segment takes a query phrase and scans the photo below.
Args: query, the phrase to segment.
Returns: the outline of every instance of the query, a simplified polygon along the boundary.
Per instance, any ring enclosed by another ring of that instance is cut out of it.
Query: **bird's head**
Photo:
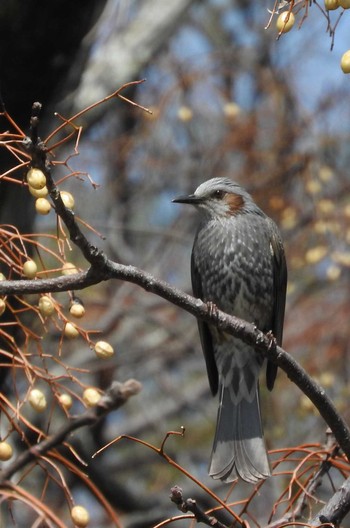
[[[227,178],[213,178],[203,183],[196,189],[194,193],[186,196],[180,196],[172,200],[175,203],[181,203],[192,204],[203,212],[208,216],[213,217],[226,217],[235,216],[242,213],[251,212],[256,212],[260,211],[249,194],[238,184]]]

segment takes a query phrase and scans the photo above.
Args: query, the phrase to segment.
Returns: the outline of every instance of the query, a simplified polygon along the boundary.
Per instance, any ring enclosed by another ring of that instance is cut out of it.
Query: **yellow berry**
[[[64,331],[64,335],[69,338],[72,339],[73,339],[79,336],[79,332],[74,324],[68,322],[65,324]]]
[[[325,9],[329,11],[330,10],[334,10],[338,8],[339,6],[339,0],[324,0]]]
[[[62,267],[62,274],[65,275],[70,275],[78,273],[78,271],[75,265],[71,263],[67,262],[65,262]]]
[[[38,214],[45,215],[49,214],[49,213],[51,209],[51,205],[49,201],[45,198],[37,198],[35,202],[35,208]]]
[[[70,314],[74,317],[78,318],[82,318],[85,314],[85,309],[83,305],[79,302],[73,302],[73,303],[70,308]]]
[[[308,249],[305,254],[305,259],[307,263],[312,265],[316,264],[326,257],[326,256],[328,252],[328,248],[326,246],[318,245],[320,246],[315,246]]]
[[[223,107],[223,111],[226,117],[230,118],[231,119],[235,118],[241,113],[241,109],[238,104],[232,101],[228,102],[226,102]]]
[[[336,281],[340,276],[342,271],[340,267],[339,266],[335,264],[330,264],[332,265],[329,265],[326,271],[326,275],[328,280],[332,281]]]
[[[299,407],[302,414],[304,414],[315,410],[315,408],[313,404],[309,398],[305,395],[303,394],[300,398]]]
[[[103,341],[98,341],[95,345],[94,349],[97,356],[98,357],[102,359],[108,359],[114,355],[114,350],[112,346],[107,342]]]
[[[293,13],[288,11],[285,11],[279,15],[276,22],[276,26],[279,32],[281,33],[285,33],[289,32],[292,28],[295,22],[295,17]]]
[[[72,508],[71,512],[71,516],[72,520],[77,527],[81,528],[85,528],[88,524],[90,519],[88,511],[83,506],[77,505]]]
[[[320,199],[316,205],[317,208],[321,213],[328,214],[334,211],[336,205],[334,201],[329,199]]]
[[[338,0],[339,5],[345,9],[349,9],[350,7],[350,0]]]
[[[64,393],[59,396],[59,401],[62,406],[67,410],[68,410],[72,407],[73,403],[72,397],[68,394],[66,393]]]
[[[11,458],[13,454],[13,450],[11,445],[7,442],[3,441],[4,442],[0,442],[0,460],[2,461],[6,461],[10,459]]]
[[[75,201],[73,196],[70,192],[66,191],[61,191],[60,194],[63,202],[66,207],[70,209],[74,209]]]
[[[338,7],[339,9],[339,0],[324,0],[325,9],[329,11],[330,10],[336,10]]]
[[[0,317],[5,311],[6,307],[6,303],[5,303],[4,299],[0,298]]]
[[[306,182],[306,190],[311,194],[317,194],[322,190],[322,186],[320,182],[320,181],[312,179]]]
[[[29,259],[24,263],[23,268],[23,273],[28,279],[32,279],[36,277],[37,271],[37,266],[35,262],[31,259]]]
[[[55,310],[54,304],[52,300],[49,296],[45,295],[41,297],[40,297],[38,305],[39,305],[39,309],[41,314],[44,316],[50,316]]]
[[[43,172],[39,169],[35,168],[30,168],[27,174],[27,179],[28,185],[34,189],[41,189],[46,186],[46,178]]]
[[[325,165],[322,165],[319,170],[318,175],[321,181],[326,182],[330,182],[334,177],[334,172],[329,166]]]
[[[181,106],[178,110],[178,117],[181,121],[186,122],[190,121],[193,117],[193,113],[191,109],[189,107],[185,106]]]
[[[29,185],[28,186],[29,191],[33,197],[38,198],[45,198],[48,194],[48,190],[46,186],[46,185],[41,189],[35,189]]]
[[[42,412],[46,409],[47,405],[46,399],[44,393],[38,389],[32,389],[29,394],[29,396],[28,400],[31,406],[38,412]]]
[[[349,74],[350,72],[350,49],[343,54],[343,55],[341,59],[341,67],[342,71],[346,74]]]
[[[86,389],[85,389],[83,393],[83,400],[88,407],[93,407],[98,403],[101,398],[101,395],[96,388],[90,387]]]
[[[4,274],[2,273],[0,273],[0,281],[6,280],[6,278]]]
[[[330,388],[335,385],[336,381],[335,377],[333,373],[328,372],[324,371],[320,376],[320,380],[319,380],[321,385],[326,388]]]

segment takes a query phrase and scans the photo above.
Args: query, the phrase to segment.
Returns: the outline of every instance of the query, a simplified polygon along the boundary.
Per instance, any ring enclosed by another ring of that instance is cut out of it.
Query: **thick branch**
[[[350,497],[350,478],[348,478],[339,489],[334,494],[328,502],[314,518],[310,522],[310,526],[318,527],[321,523],[326,526],[338,526],[342,520],[349,511]]]
[[[182,490],[179,486],[174,486],[171,490],[170,500],[175,503],[180,511],[184,513],[191,512],[198,523],[203,523],[210,527],[219,528],[226,528],[228,527],[219,521],[214,517],[207,514],[198,506],[196,501],[190,498],[184,499]]]
[[[214,311],[205,303],[190,296],[145,272],[135,267],[122,265],[109,260],[103,252],[91,244],[83,234],[75,220],[74,213],[65,207],[54,182],[51,177],[51,167],[46,158],[46,147],[34,133],[27,147],[32,156],[33,162],[45,172],[47,179],[47,185],[57,213],[61,217],[68,229],[70,236],[91,266],[89,270],[78,274],[53,279],[13,281],[0,281],[0,295],[39,293],[75,290],[80,290],[97,283],[114,278],[136,284],[144,289],[157,295],[197,317],[244,341],[282,368],[288,376],[311,400],[332,431],[339,445],[350,461],[350,430],[324,391],[287,352],[277,346],[272,336],[265,335],[253,325],[218,310]],[[21,456],[0,474],[0,483],[11,477],[19,468],[37,456],[46,452],[62,442],[71,431],[80,426],[91,424],[107,411],[90,411],[78,418],[73,419],[54,436],[45,440]],[[343,517],[349,508],[350,485],[347,480],[343,487],[335,494],[319,516],[318,520],[337,514],[339,519]]]
[[[13,294],[38,293],[74,290],[80,290],[104,280],[117,279],[137,284],[144,289],[157,295],[190,313],[196,317],[214,325],[228,333],[239,338],[259,351],[267,358],[277,364],[313,403],[333,433],[338,443],[350,461],[350,430],[325,392],[288,353],[276,345],[273,339],[269,336],[265,335],[252,324],[217,310],[214,314],[206,303],[189,295],[144,271],[132,266],[127,266],[110,261],[104,257],[104,265],[101,271],[92,268],[86,272],[54,279],[15,281],[0,281],[0,295]]]
[[[74,112],[88,106],[97,100],[105,97],[116,85],[120,85],[136,77],[150,61],[176,28],[179,22],[194,1],[190,0],[176,0],[176,2],[166,2],[162,0],[148,0],[142,2],[128,24],[123,27],[118,27],[116,31],[101,43],[89,57],[79,84],[75,91],[66,101],[67,106],[73,105]],[[97,107],[85,117],[85,121],[99,118],[102,108]],[[111,17],[110,13],[105,12],[104,16]],[[111,10],[110,1],[106,8]],[[117,48],[118,53],[114,53]]]

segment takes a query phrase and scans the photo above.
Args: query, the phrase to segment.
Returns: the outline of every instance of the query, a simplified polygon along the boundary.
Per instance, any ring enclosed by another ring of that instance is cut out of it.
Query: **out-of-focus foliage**
[[[108,241],[117,258],[137,264],[188,290],[190,251],[197,221],[195,214],[170,203],[171,198],[182,192],[193,191],[199,183],[213,176],[230,176],[248,188],[261,206],[281,227],[286,245],[289,270],[289,289],[284,346],[328,389],[345,414],[348,390],[347,345],[349,338],[349,210],[348,137],[346,91],[343,75],[329,49],[331,43],[319,30],[325,19],[313,5],[299,33],[297,27],[277,41],[274,27],[264,30],[268,14],[253,2],[231,3],[222,1],[196,4],[168,45],[142,74],[148,81],[138,89],[137,99],[154,111],[152,115],[137,114],[127,107],[123,134],[120,114],[107,116],[102,170],[109,182],[107,207]],[[117,287],[107,318],[119,323],[114,336],[119,345],[119,373],[134,373],[135,361],[147,379],[144,398],[138,412],[156,417],[169,403],[171,410],[154,427],[188,425],[185,450],[178,446],[177,457],[189,456],[192,444],[197,447],[191,461],[204,478],[216,413],[208,392],[193,401],[198,381],[205,384],[205,371],[194,323],[190,318],[129,286]],[[281,375],[274,393],[270,395],[262,388],[266,436],[271,447],[286,445],[323,437],[324,427],[305,398]],[[148,391],[152,402],[161,394],[161,409],[156,405],[149,406],[146,397]],[[172,420],[174,392],[179,395],[179,409]],[[312,53],[319,59],[319,46],[323,51],[323,66],[312,62]],[[327,69],[329,81],[324,80],[323,68]],[[125,317],[125,302],[129,308],[129,317]]]
[[[214,176],[228,176],[238,181],[252,193],[261,207],[280,225],[285,240],[289,273],[289,287],[284,346],[325,386],[347,419],[349,330],[350,230],[349,124],[348,89],[335,57],[344,46],[335,39],[333,56],[329,50],[332,41],[323,32],[326,18],[313,3],[299,32],[296,28],[305,11],[296,12],[297,21],[292,31],[278,40],[274,22],[265,30],[273,6],[250,1],[208,0],[194,3],[142,72],[137,75],[148,80],[129,95],[153,111],[151,115],[127,105],[108,106],[108,112],[90,127],[79,143],[80,156],[69,162],[76,170],[86,170],[101,187],[94,191],[88,181],[71,178],[64,185],[75,194],[76,212],[106,237],[106,243],[95,237],[113,259],[143,268],[190,292],[190,252],[197,222],[195,214],[170,202],[177,194],[194,190],[199,183]],[[75,435],[75,446],[86,460],[98,448],[122,432],[159,444],[168,430],[186,427],[184,439],[170,438],[166,449],[177,461],[225,498],[228,489],[208,479],[206,470],[213,435],[217,402],[210,397],[195,321],[190,316],[129,284],[109,283],[80,294],[87,310],[83,325],[86,330],[99,329],[116,350],[115,359],[106,366],[86,353],[86,343],[75,339],[63,352],[71,364],[92,369],[83,381],[105,389],[113,379],[135,378],[143,382],[143,394],[91,432]],[[89,464],[90,477],[123,513],[126,526],[147,525],[145,509],[151,524],[175,512],[168,502],[168,488],[176,482],[197,495],[185,477],[137,444],[119,443]],[[261,383],[266,439],[271,448],[302,444],[307,441],[324,442],[324,426],[305,397],[280,374],[274,393],[268,394]],[[118,3],[114,19],[105,19],[98,32],[97,48],[132,21],[144,2]],[[94,510],[98,525],[105,526],[98,505],[94,506],[82,485],[72,480],[73,493]],[[61,351],[59,333],[50,333],[47,346]],[[42,218],[37,227],[56,230],[49,220]],[[264,519],[264,504],[259,504],[254,511],[258,519]],[[233,492],[232,500],[248,494],[246,487]],[[271,483],[271,498],[282,492],[277,484]],[[342,23],[346,23],[350,15],[345,12]],[[149,496],[157,497],[155,504]]]
[[[325,19],[315,5],[311,7],[299,32],[284,35],[276,42],[277,33],[273,25],[265,31],[268,14],[254,3],[233,4],[222,1],[193,6],[189,16],[165,49],[143,74],[148,81],[138,89],[138,100],[153,110],[153,115],[136,115],[127,107],[125,121],[127,131],[120,135],[121,115],[107,116],[106,147],[103,156],[103,172],[109,180],[108,241],[119,258],[142,266],[182,287],[189,288],[189,256],[196,223],[195,214],[170,203],[171,198],[180,192],[192,191],[199,183],[213,176],[228,176],[239,181],[251,191],[262,208],[275,219],[282,229],[286,244],[289,270],[289,293],[284,346],[341,399],[347,392],[348,291],[349,271],[349,183],[347,151],[348,131],[346,124],[347,108],[342,73],[330,60],[329,41],[318,32]],[[282,377],[276,390],[287,396],[266,399],[267,408],[274,406],[274,412],[265,414],[268,423],[267,434],[273,444],[277,433],[284,442],[287,428],[295,441],[309,434],[315,419],[303,411],[305,405]],[[318,46],[323,46],[325,65],[331,79],[319,92],[317,72],[310,61]],[[164,333],[164,341],[155,341],[154,354],[161,343],[161,353],[170,336]],[[187,351],[189,331],[182,331],[186,345],[179,343],[179,350]],[[309,95],[315,94],[311,104],[302,96],[306,81]],[[142,350],[144,335],[141,319],[137,325]],[[132,289],[136,307],[143,295]],[[302,69],[302,62],[311,64],[309,74]],[[191,348],[199,349],[195,332]],[[182,361],[178,357],[174,374],[181,367]],[[297,418],[295,423],[286,418],[292,413]],[[155,334],[160,340],[158,325],[155,321]],[[154,299],[156,315],[159,309],[159,301]],[[194,323],[186,317],[190,329]],[[136,332],[133,323],[129,332]],[[147,307],[152,301],[146,296]]]

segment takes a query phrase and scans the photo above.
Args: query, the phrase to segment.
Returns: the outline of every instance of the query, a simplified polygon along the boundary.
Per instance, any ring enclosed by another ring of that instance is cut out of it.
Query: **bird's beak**
[[[199,197],[193,194],[189,195],[186,195],[180,196],[172,200],[173,203],[177,203],[192,204],[194,205],[200,203],[200,201],[201,201]]]

